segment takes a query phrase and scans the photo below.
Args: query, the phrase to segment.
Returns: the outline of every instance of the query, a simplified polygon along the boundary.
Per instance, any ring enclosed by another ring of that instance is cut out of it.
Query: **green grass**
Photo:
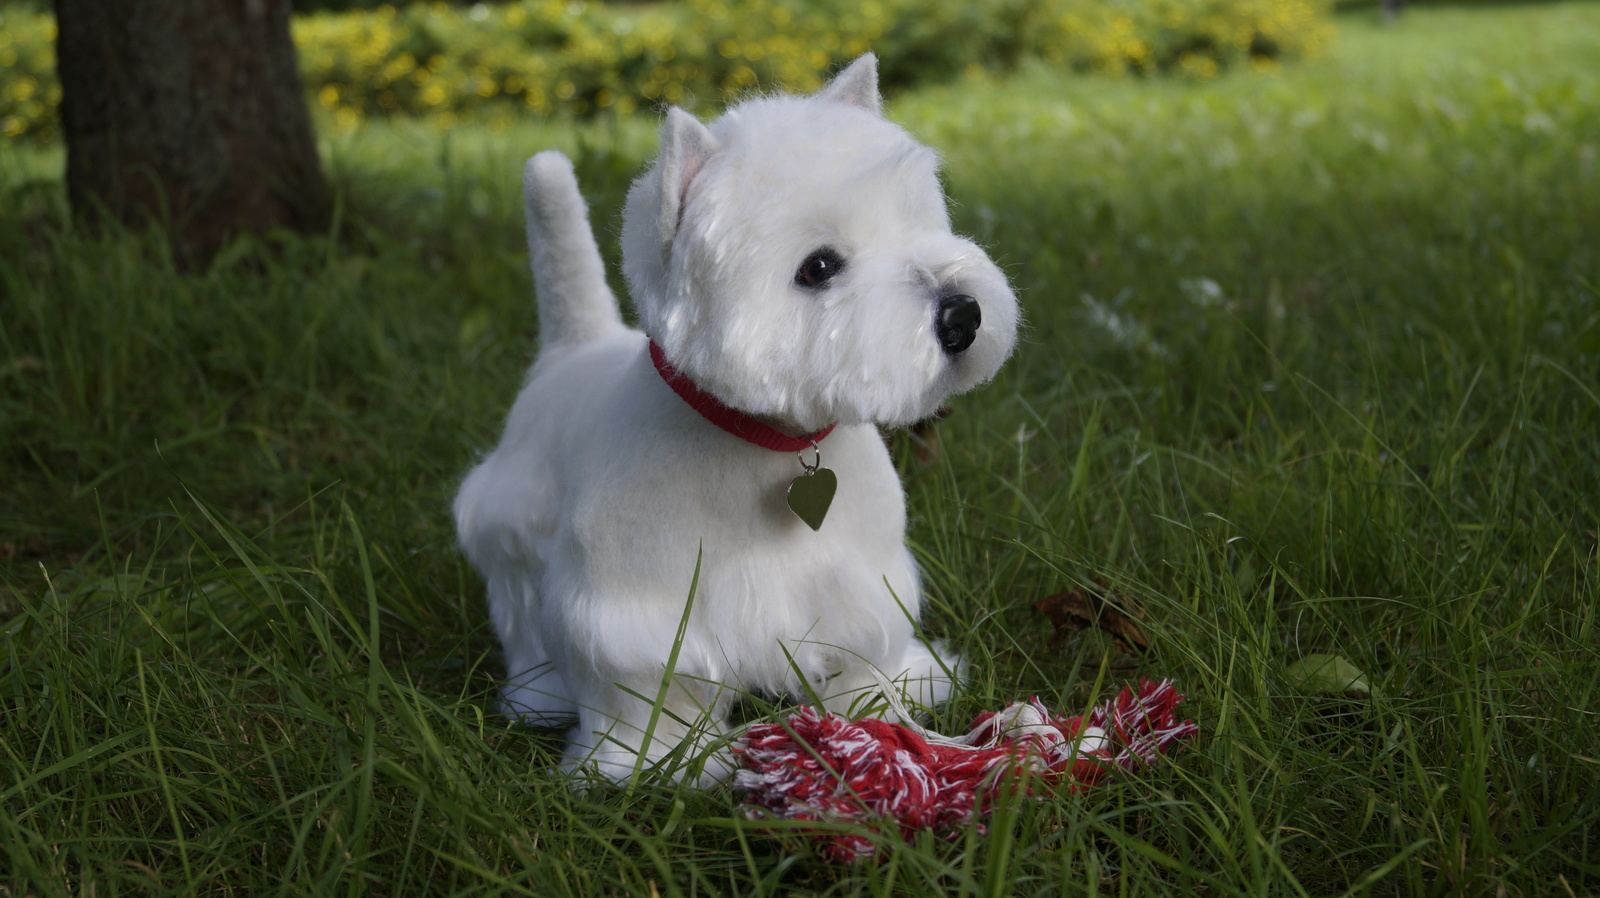
[[[0,148],[0,894],[641,894],[1600,895],[1600,120],[1600,3],[1413,8],[1390,30],[1370,10],[1346,15],[1336,57],[1276,75],[1232,75],[1210,84],[1078,78],[1043,72],[911,92],[891,112],[944,153],[959,226],[988,243],[1016,279],[1030,328],[998,382],[955,402],[932,462],[900,452],[934,631],[973,661],[972,685],[934,724],[954,731],[974,712],[1033,694],[1069,710],[1136,676],[1176,677],[1203,737],[1153,775],[1003,809],[984,835],[888,850],[880,864],[841,869],[743,819],[734,792],[659,785],[576,794],[548,773],[560,742],[487,716],[498,664],[476,577],[455,550],[447,508],[457,476],[495,439],[535,340],[516,195],[521,158],[550,144],[575,151],[612,261],[621,192],[652,144],[649,122],[440,135],[395,124],[327,141],[328,161],[343,194],[341,238],[242,243],[201,276],[175,276],[144,237],[84,235],[64,224],[59,151]],[[1097,633],[1057,639],[1033,602],[1095,581],[1144,611],[1153,651],[1130,660]],[[1310,652],[1343,655],[1374,685],[1367,698],[1303,692],[1285,668]]]

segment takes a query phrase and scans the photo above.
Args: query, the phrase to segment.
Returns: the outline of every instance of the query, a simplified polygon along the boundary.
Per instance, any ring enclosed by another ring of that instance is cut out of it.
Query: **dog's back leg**
[[[529,158],[523,174],[528,245],[539,310],[541,353],[589,342],[619,333],[623,328],[616,300],[606,284],[604,266],[590,226],[587,211],[570,160],[559,151],[549,150]]]
[[[533,726],[566,727],[577,715],[577,707],[563,676],[556,668],[544,642],[537,597],[532,579],[526,571],[504,570],[489,578],[488,601],[491,617],[502,643],[507,671],[499,709],[507,717]]]

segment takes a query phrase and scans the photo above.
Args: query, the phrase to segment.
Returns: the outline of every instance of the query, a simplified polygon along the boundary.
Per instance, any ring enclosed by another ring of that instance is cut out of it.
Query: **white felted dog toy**
[[[624,267],[644,333],[623,326],[569,161],[554,150],[531,158],[524,173],[529,246],[538,297],[541,348],[496,449],[467,476],[454,503],[461,545],[487,580],[489,608],[509,666],[502,711],[536,725],[572,722],[567,764],[623,780],[670,754],[703,759],[697,778],[709,783],[732,770],[732,754],[700,750],[728,734],[727,711],[742,691],[812,697],[840,713],[892,680],[916,703],[931,705],[949,696],[960,661],[912,634],[920,603],[919,575],[904,542],[905,498],[876,425],[903,425],[932,414],[945,398],[991,378],[1012,349],[1019,312],[1005,277],[979,247],[951,232],[934,153],[881,116],[875,58],[867,54],[815,95],[748,99],[708,126],[675,107],[666,116],[658,158],[628,193],[623,232]]]

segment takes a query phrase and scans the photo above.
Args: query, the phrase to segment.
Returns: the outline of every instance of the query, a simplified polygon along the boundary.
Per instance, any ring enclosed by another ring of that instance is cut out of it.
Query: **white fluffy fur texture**
[[[648,360],[645,334],[624,327],[608,288],[570,162],[554,151],[530,159],[525,178],[530,249],[540,306],[541,348],[496,449],[467,476],[454,503],[461,545],[488,581],[489,608],[509,666],[502,710],[532,723],[571,723],[568,765],[621,780],[678,751],[704,762],[693,775],[707,783],[728,773],[727,751],[701,751],[728,734],[727,711],[741,690],[817,697],[841,713],[889,677],[925,706],[947,698],[960,663],[912,634],[921,599],[918,572],[904,543],[905,497],[875,425],[901,425],[933,412],[945,397],[991,378],[1013,347],[1018,307],[1003,275],[978,246],[951,233],[934,154],[880,115],[874,58],[861,57],[816,95],[762,97],[737,105],[708,127],[677,108],[669,111],[656,163],[632,186],[624,218],[624,264],[639,318],[674,366],[720,400],[794,435],[840,423],[821,445],[822,462],[838,474],[839,491],[821,529],[815,533],[785,507],[784,489],[803,469],[794,454],[755,447],[707,422],[669,389]],[[941,349],[934,325],[939,300],[957,293],[979,300],[983,321],[970,348],[952,356]],[[798,266],[822,246],[845,260],[839,274],[821,290],[796,285]],[[667,667],[681,622],[685,630],[670,678]]]

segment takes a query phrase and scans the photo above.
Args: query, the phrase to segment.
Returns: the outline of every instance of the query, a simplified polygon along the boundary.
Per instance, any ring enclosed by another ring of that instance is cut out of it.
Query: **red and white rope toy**
[[[978,716],[968,734],[949,738],[912,724],[895,724],[876,719],[848,720],[805,707],[784,723],[752,725],[734,748],[743,760],[733,784],[744,791],[749,816],[829,823],[895,822],[904,838],[923,828],[950,839],[979,823],[1002,784],[1026,771],[1046,782],[1066,782],[1074,791],[1093,785],[1115,770],[1134,771],[1154,763],[1178,741],[1192,738],[1199,730],[1192,721],[1176,719],[1176,705],[1183,697],[1169,681],[1142,681],[1137,693],[1128,689],[1082,716],[1056,717],[1037,698]],[[831,828],[814,833],[829,857],[841,863],[866,859],[876,852],[874,841],[860,833]],[[903,721],[912,718],[890,698]]]

